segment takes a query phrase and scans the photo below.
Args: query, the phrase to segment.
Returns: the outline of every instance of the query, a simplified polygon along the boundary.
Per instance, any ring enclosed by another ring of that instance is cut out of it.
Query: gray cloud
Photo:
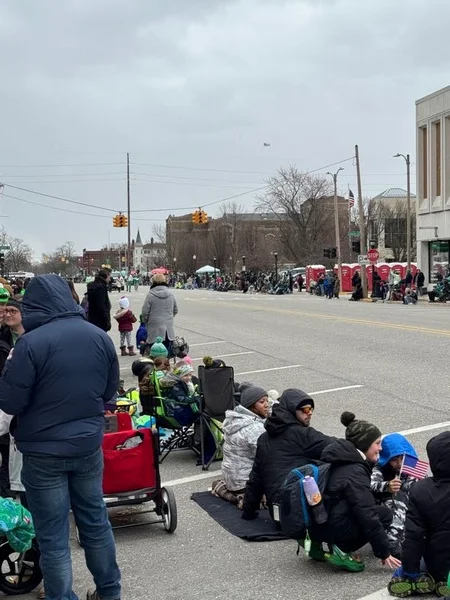
[[[125,206],[124,157],[129,150],[133,162],[243,171],[271,172],[291,161],[308,170],[352,155],[355,142],[360,144],[366,194],[403,184],[402,166],[391,158],[396,151],[415,153],[414,102],[419,97],[448,84],[446,73],[450,51],[446,29],[450,14],[448,0],[282,0],[170,0],[162,2],[107,0],[57,0],[5,0],[0,6],[0,27],[2,143],[0,150],[0,179],[39,191],[111,207]],[[257,186],[265,178],[254,174],[222,173],[132,165],[134,176],[132,187],[134,208],[180,207],[207,203]],[[48,250],[67,239],[75,240],[79,249],[118,240],[124,233],[111,229],[109,219],[90,218],[51,211],[5,199],[2,213],[10,215],[5,224],[12,233],[32,240],[37,251]],[[13,165],[92,163],[90,167],[37,169],[4,167]],[[342,189],[355,185],[354,169],[350,161],[340,177]],[[23,198],[60,207],[77,208],[16,191]],[[152,222],[142,221],[138,223],[145,237],[150,237]],[[54,173],[67,173],[60,183],[37,183],[56,179]],[[253,196],[243,196],[242,203],[251,209]],[[165,212],[138,217],[165,219]],[[102,167],[94,163],[121,163]],[[112,179],[86,183],[86,179]],[[91,174],[72,178],[72,173]]]

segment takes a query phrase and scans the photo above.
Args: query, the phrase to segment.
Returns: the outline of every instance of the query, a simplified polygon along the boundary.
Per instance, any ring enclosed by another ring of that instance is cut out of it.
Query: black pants
[[[9,453],[10,449],[9,434],[7,434],[7,443],[1,442],[0,445],[1,465],[0,468],[0,497],[10,497],[9,466]]]

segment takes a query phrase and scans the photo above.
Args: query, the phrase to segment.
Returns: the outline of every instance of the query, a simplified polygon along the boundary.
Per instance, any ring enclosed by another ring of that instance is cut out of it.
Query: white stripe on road
[[[446,422],[444,422],[428,425],[422,426],[415,428],[399,432],[400,434],[405,435],[405,436],[423,432],[430,431],[436,429],[446,428],[450,427],[450,421]]]
[[[276,367],[258,370],[236,373],[237,376],[244,375],[254,374],[281,370],[299,368],[303,366],[301,365],[289,365],[291,366],[286,366]]]
[[[210,345],[226,343],[231,343],[224,340],[220,340],[216,341],[212,341],[199,343],[189,344],[189,347],[203,346]]]
[[[244,352],[233,353],[227,354],[215,354],[215,358],[217,359],[231,357],[246,355],[254,354],[256,352],[252,351],[246,351]],[[201,358],[194,358],[191,360],[196,361],[202,361],[204,357],[199,357]]]
[[[181,485],[206,479],[213,477],[221,476],[221,469],[215,470],[206,472],[208,473],[203,473],[178,479],[166,481],[161,484],[164,486],[172,486]]]
[[[350,385],[352,386],[347,386],[318,391],[314,392],[308,392],[309,396],[316,395],[317,395],[329,393],[340,391],[348,390],[352,389],[356,389],[364,387],[363,385]]]
[[[358,600],[385,600],[393,598],[391,597],[389,593],[387,589],[388,588],[383,588],[383,589],[363,597]],[[389,572],[386,573],[389,575]]]

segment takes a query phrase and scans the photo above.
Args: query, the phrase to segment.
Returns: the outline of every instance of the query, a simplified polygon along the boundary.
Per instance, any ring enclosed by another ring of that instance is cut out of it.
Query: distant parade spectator
[[[88,321],[106,332],[111,329],[111,306],[108,294],[108,284],[111,277],[110,273],[105,269],[99,270],[99,272],[94,281],[87,285],[88,313]]]

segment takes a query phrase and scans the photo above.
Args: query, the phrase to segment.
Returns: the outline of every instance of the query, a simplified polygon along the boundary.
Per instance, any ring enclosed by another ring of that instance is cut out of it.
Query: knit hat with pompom
[[[345,438],[350,442],[359,450],[363,453],[367,451],[372,444],[382,435],[379,429],[375,425],[363,420],[357,420],[353,413],[347,411],[342,413],[340,421],[346,428]]]
[[[168,357],[168,351],[166,347],[163,343],[163,338],[159,336],[158,336],[153,344],[150,349],[150,357],[153,358],[164,356],[162,357]]]

